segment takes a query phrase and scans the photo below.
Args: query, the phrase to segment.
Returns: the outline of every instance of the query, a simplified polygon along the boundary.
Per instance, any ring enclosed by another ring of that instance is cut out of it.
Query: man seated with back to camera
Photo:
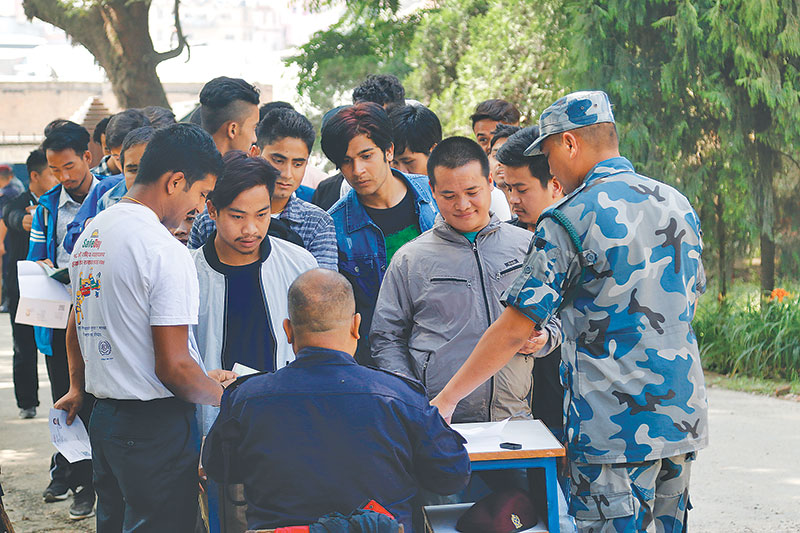
[[[223,397],[219,414],[204,443],[203,465],[210,478],[222,483],[244,483],[248,528],[255,529],[308,524],[333,511],[348,514],[372,499],[385,507],[411,533],[412,500],[421,487],[445,495],[463,490],[470,477],[470,464],[462,437],[446,425],[436,409],[431,408],[420,383],[396,375],[358,365],[354,359],[360,322],[351,285],[341,274],[318,268],[300,275],[288,290],[289,319],[284,321],[284,329],[298,359],[273,373],[259,374],[238,380]]]

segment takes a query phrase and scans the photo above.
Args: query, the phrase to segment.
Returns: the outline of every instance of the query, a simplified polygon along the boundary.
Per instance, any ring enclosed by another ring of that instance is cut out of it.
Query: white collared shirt
[[[56,228],[56,240],[57,244],[56,253],[56,266],[60,268],[69,267],[70,255],[64,248],[64,241],[67,231],[67,226],[75,217],[82,204],[74,200],[62,185],[58,206],[58,210]],[[93,176],[91,185],[87,197],[99,182],[97,178]]]

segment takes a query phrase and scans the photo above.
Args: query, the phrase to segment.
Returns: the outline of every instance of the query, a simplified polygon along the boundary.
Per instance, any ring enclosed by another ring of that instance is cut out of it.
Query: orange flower
[[[776,299],[781,303],[785,297],[790,296],[790,293],[784,289],[780,288],[776,288],[772,290],[772,291],[768,300],[772,301]]]

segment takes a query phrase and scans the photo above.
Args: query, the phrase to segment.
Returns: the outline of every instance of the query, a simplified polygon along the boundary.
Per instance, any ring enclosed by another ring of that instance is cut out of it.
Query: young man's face
[[[10,173],[0,173],[0,188],[3,188],[7,186],[10,182],[12,178],[13,174],[9,172]]]
[[[132,187],[138,173],[139,164],[148,143],[143,143],[129,147],[124,154],[124,160],[125,162],[123,170],[126,186],[128,190]]]
[[[270,222],[270,195],[266,186],[257,186],[246,190],[239,194],[230,205],[218,210],[208,201],[209,216],[216,222],[217,234],[215,242],[218,252],[232,252],[243,259],[251,257],[255,260],[258,256],[261,243],[266,237]]]
[[[554,179],[550,179],[546,187],[542,187],[540,180],[532,175],[528,166],[516,167],[505,166],[505,182],[508,192],[509,203],[514,214],[518,217],[520,221],[531,226],[536,224],[541,213],[548,207],[563,196],[563,192],[559,183]]]
[[[350,141],[340,169],[344,177],[353,188],[359,196],[368,196],[373,194],[381,188],[391,174],[389,162],[393,156],[393,149],[391,145],[385,154],[367,135],[362,134],[355,137]]]
[[[122,169],[122,166],[120,157],[121,155],[122,147],[121,145],[110,149],[110,156],[108,164],[110,168]]]
[[[60,151],[47,150],[46,155],[48,161],[48,165],[53,175],[63,186],[70,193],[79,193],[86,194],[91,186],[92,180],[92,176],[89,169],[91,158],[91,154],[88,150],[81,154],[77,154],[71,147]]]
[[[503,166],[498,163],[496,159],[496,155],[499,148],[509,139],[505,137],[497,140],[492,146],[488,155],[490,164],[490,170],[491,176],[499,188],[503,188],[504,178],[503,179],[504,171]]]
[[[192,226],[197,214],[197,211],[190,211],[184,219],[179,226],[172,231],[173,236],[175,236],[184,246],[188,246],[188,242]]]
[[[499,123],[500,122],[488,118],[476,121],[472,128],[477,141],[487,154],[488,155],[490,148],[490,143],[493,136],[492,132],[494,131]]]
[[[259,120],[258,105],[248,104],[246,113],[242,121],[237,123],[236,133],[231,140],[231,148],[234,150],[240,150],[248,153],[252,145],[256,143],[256,135],[255,131]]]
[[[300,185],[304,175],[308,161],[309,151],[305,142],[299,138],[291,137],[285,137],[265,146],[261,152],[261,156],[280,171],[280,178],[276,181],[273,199],[278,200],[287,200],[297,189]]]
[[[169,215],[164,221],[164,225],[171,230],[177,229],[187,216],[193,211],[198,212],[203,210],[208,196],[214,188],[217,177],[213,175],[209,174],[203,179],[195,182],[187,190],[185,181],[180,182],[174,190],[172,203]]]
[[[490,220],[489,210],[491,203],[491,188],[488,178],[483,175],[481,165],[478,161],[472,161],[465,165],[454,169],[437,166],[435,170],[435,185],[433,193],[441,214],[445,221],[456,230],[463,233],[478,231],[487,226]]]
[[[418,152],[413,152],[407,147],[402,153],[394,155],[394,159],[392,165],[396,169],[408,174],[414,174],[427,175],[427,163],[429,156],[424,153]]]
[[[104,156],[106,155],[110,155],[111,153],[107,145],[106,140],[106,134],[102,132],[101,136],[101,140],[100,144],[102,148]]]
[[[30,181],[36,184],[36,188],[40,191],[41,194],[55,187],[59,182],[54,176],[51,169],[49,167],[45,167],[41,172],[30,172]]]

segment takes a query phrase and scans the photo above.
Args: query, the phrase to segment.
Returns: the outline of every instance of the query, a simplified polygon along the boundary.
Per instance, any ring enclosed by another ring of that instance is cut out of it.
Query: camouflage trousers
[[[637,463],[611,464],[590,464],[570,462],[571,497],[569,514],[575,517],[579,533],[681,533],[686,531],[686,520],[689,503],[689,487],[691,464],[695,457],[695,452],[667,458]]]

